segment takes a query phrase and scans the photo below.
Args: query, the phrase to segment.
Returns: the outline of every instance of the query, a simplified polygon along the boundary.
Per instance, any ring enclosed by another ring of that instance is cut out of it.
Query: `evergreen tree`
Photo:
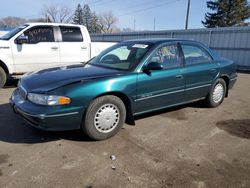
[[[92,13],[91,24],[91,28],[90,26],[91,33],[101,33],[101,26],[100,25],[98,16],[95,14],[95,12]]]
[[[247,0],[210,0],[212,1],[207,1],[207,7],[213,11],[215,12],[213,13],[206,13],[205,16],[205,21],[202,21],[203,25],[208,28],[219,27],[241,26],[245,26],[249,24],[249,23],[244,22],[249,18],[250,18],[250,7]]]
[[[80,4],[78,4],[73,17],[73,23],[76,24],[83,25],[83,10]]]
[[[92,14],[90,8],[86,3],[83,8],[83,26],[84,24],[89,31],[91,24],[91,22]]]
[[[100,32],[100,26],[99,28],[98,18],[95,13],[96,12],[92,12],[90,8],[86,3],[83,8],[83,25],[85,25],[89,32],[92,33],[96,33]]]

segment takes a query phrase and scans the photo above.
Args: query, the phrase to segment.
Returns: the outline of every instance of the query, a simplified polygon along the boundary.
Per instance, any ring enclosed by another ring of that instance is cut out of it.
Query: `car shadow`
[[[14,113],[10,105],[8,103],[6,104],[1,104],[0,107],[0,141],[5,142],[12,143],[33,144],[38,143],[49,142],[63,139],[75,141],[83,141],[88,142],[92,140],[81,131],[79,130],[74,131],[52,132],[43,131],[32,127],[26,122],[18,115]]]
[[[0,141],[4,142],[13,143],[28,144],[32,144],[48,142],[64,139],[66,140],[77,141],[91,142],[93,141],[80,130],[55,132],[43,131],[35,128],[31,126],[25,121],[19,115],[14,113],[9,103],[4,104],[0,104]],[[163,115],[169,112],[177,112],[182,109],[187,107],[202,108],[203,104],[201,102],[193,103],[176,107],[166,109],[141,115],[135,117],[135,120],[137,120],[157,115]],[[175,119],[182,120],[186,120],[179,114],[176,115],[179,116]]]

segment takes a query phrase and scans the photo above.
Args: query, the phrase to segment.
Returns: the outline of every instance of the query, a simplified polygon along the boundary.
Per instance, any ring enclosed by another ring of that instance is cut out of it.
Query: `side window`
[[[181,45],[184,54],[186,65],[196,64],[208,62],[212,60],[211,56],[203,49],[199,47],[191,45]]]
[[[169,45],[166,45],[158,48],[151,56],[149,60],[151,62],[156,62],[161,63],[163,64],[163,68],[166,69],[170,68],[179,67],[181,64],[181,62],[178,55],[179,53],[177,45],[173,44]]]
[[[24,35],[28,36],[28,43],[31,44],[35,44],[41,42],[54,42],[54,37],[53,28],[48,26],[49,27],[38,27],[32,28],[24,32]]]
[[[81,42],[83,41],[83,37],[81,31],[79,27],[70,27],[60,26],[60,28],[62,36],[62,41],[65,42]]]

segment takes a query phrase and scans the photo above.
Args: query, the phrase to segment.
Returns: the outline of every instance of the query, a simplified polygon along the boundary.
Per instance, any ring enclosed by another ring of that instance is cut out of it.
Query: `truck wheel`
[[[0,88],[1,88],[5,85],[7,78],[7,76],[5,72],[1,66],[0,68]]]
[[[103,140],[113,136],[114,135],[120,130],[123,125],[125,121],[126,113],[126,109],[122,100],[119,98],[115,96],[111,95],[106,95],[108,96],[103,96],[96,99],[90,104],[86,112],[85,117],[83,121],[82,128],[85,133],[91,138],[95,140]]]
[[[218,106],[223,102],[226,92],[227,87],[225,82],[224,80],[220,78],[221,79],[217,79],[214,84],[213,84],[207,97],[205,100],[206,105],[209,107],[213,108]]]

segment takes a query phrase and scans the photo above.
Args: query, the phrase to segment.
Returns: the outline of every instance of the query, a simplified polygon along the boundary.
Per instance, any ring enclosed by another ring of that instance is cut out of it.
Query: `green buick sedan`
[[[218,107],[223,101],[224,97],[228,97],[228,90],[232,88],[237,78],[235,65],[232,61],[221,58],[211,50],[202,44],[194,41],[172,39],[146,39],[142,40],[132,40],[119,43],[109,48],[93,59],[86,64],[52,68],[30,73],[23,76],[19,83],[17,88],[13,93],[10,99],[11,105],[16,113],[22,116],[28,123],[37,128],[50,131],[59,131],[66,130],[81,129],[90,137],[95,140],[101,140],[106,139],[116,134],[121,128],[125,122],[128,124],[135,124],[134,120],[134,116],[166,108],[184,104],[200,100],[204,100],[207,107]]]

